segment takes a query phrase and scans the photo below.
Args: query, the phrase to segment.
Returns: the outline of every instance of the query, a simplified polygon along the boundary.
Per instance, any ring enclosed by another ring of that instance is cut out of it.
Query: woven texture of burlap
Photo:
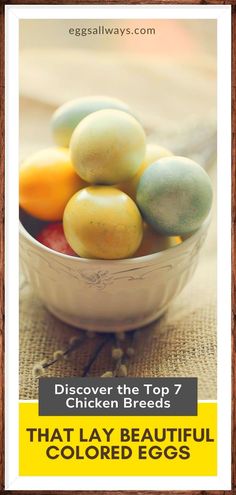
[[[21,116],[20,141],[20,153],[22,158],[36,149],[48,146],[51,142],[48,121],[53,110],[64,101],[80,95],[97,94],[111,94],[126,100],[141,115],[151,140],[155,137],[162,145],[167,145],[175,152],[182,153],[199,159],[207,167],[214,184],[216,174],[215,163],[212,159],[215,111],[215,58],[169,62],[150,57],[125,57],[76,51],[77,62],[84,68],[81,74],[71,69],[75,54],[72,49],[64,56],[62,52],[39,50],[22,50],[20,60]],[[138,332],[134,338],[129,334],[121,344],[123,348],[130,344],[136,352],[126,362],[128,376],[150,377],[167,376],[194,376],[198,377],[199,399],[216,399],[216,223],[214,206],[212,221],[197,271],[189,284],[170,306],[167,312],[161,319]],[[22,275],[20,293],[20,399],[37,399],[38,381],[33,375],[33,369],[36,363],[51,360],[55,351],[66,349],[70,338],[77,335],[77,330],[61,322],[49,314]],[[73,351],[68,357],[48,367],[45,376],[81,376],[86,365],[101,342],[106,341],[89,371],[89,376],[99,376],[116,368],[111,349],[116,345],[113,338],[98,335],[93,338],[86,337],[78,349]],[[175,76],[175,95],[173,96],[173,80]],[[158,99],[156,107],[153,103],[156,94]]]

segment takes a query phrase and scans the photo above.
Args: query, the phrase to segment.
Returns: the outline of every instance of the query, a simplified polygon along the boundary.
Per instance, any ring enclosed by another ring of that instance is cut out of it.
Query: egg
[[[164,236],[159,234],[151,227],[144,222],[143,231],[143,239],[140,246],[136,252],[135,251],[134,257],[139,257],[148,255],[163,251],[175,246],[176,246],[182,242],[180,236]]]
[[[213,193],[210,178],[201,166],[192,160],[182,157],[169,157],[163,158],[152,164],[145,170],[140,179],[137,191],[137,203],[142,213],[144,218],[158,233],[171,236],[174,235],[185,235],[198,229],[209,213],[211,206]]]
[[[124,193],[115,188],[108,186],[90,186],[80,191],[73,196],[68,203],[64,211],[63,224],[65,236],[70,246],[79,256],[87,258],[108,259],[119,259],[131,257],[138,248],[142,240],[143,231],[141,215],[136,205],[132,199]]]
[[[154,143],[148,143],[146,147],[146,151],[144,159],[137,172],[132,178],[127,181],[120,183],[116,186],[118,188],[127,194],[133,199],[135,200],[136,198],[137,187],[141,176],[146,168],[152,163],[157,160],[161,158],[173,155],[171,151],[161,146]]]
[[[132,113],[128,106],[121,100],[115,98],[100,96],[90,96],[88,97],[82,97],[69,101],[58,108],[54,113],[51,120],[51,126],[54,140],[57,145],[65,147],[69,147],[71,136],[75,128],[82,119],[93,112],[104,109],[118,109],[130,113]]]
[[[29,214],[41,220],[54,221],[61,220],[63,215],[64,209],[67,203],[74,193],[86,185],[86,184],[78,175],[72,166],[68,149],[52,147],[34,153],[21,163],[19,174],[19,192],[20,206]]]
[[[36,236],[37,241],[49,248],[60,253],[72,256],[76,256],[76,253],[72,250],[67,241],[65,237],[63,227],[61,222],[55,222],[46,225]]]
[[[71,160],[77,173],[87,182],[95,184],[107,184],[112,185],[130,178],[136,173],[144,158],[146,145],[144,131],[140,123],[132,116],[120,110],[112,110],[108,109],[95,112],[84,118],[77,126],[72,135],[70,143]]]

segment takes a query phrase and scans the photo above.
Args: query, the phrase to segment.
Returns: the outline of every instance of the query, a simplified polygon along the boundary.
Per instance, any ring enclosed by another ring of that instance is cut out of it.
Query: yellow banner
[[[217,444],[216,440],[217,416],[217,403],[198,403],[198,416],[178,417],[157,416],[123,417],[108,417],[42,416],[38,416],[38,403],[20,403],[19,474],[23,476],[160,476],[215,476],[217,472]]]

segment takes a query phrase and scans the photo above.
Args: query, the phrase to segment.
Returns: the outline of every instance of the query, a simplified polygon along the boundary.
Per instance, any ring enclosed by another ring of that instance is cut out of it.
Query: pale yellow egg
[[[144,222],[143,231],[143,239],[137,251],[135,252],[134,257],[139,257],[148,255],[163,251],[179,244],[182,242],[180,236],[163,236],[158,234],[148,225]]]
[[[109,109],[95,112],[89,115],[82,120],[75,129],[71,137],[70,146],[71,159],[75,169],[79,175],[86,181],[93,184],[107,184],[112,185],[122,181],[127,180],[136,173],[145,156],[146,140],[144,131],[140,123],[132,116],[125,112],[118,110],[110,110]]]
[[[143,161],[141,165],[135,175],[130,179],[126,181],[119,183],[116,187],[124,192],[128,195],[135,200],[136,196],[137,187],[141,176],[147,167],[154,162],[161,158],[167,157],[168,156],[172,156],[172,152],[167,149],[163,147],[153,143],[149,143],[146,147],[146,153]]]
[[[80,191],[74,195],[66,206],[63,219],[64,232],[67,240],[71,247],[79,256],[87,258],[108,259],[119,259],[131,257],[138,248],[142,240],[143,230],[143,224],[141,215],[136,205],[132,199],[124,193],[110,186],[90,186]]]

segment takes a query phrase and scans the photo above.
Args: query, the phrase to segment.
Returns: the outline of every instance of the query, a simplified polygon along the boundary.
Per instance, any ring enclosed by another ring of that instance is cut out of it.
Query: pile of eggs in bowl
[[[99,97],[86,97],[71,101],[58,108],[52,116],[51,124],[55,146],[32,154],[21,164],[19,177],[20,183],[20,205],[23,211],[40,222],[41,230],[37,234],[36,239],[51,249],[73,256],[98,259],[120,259],[142,256],[165,250],[180,243],[182,238],[197,230],[209,213],[212,202],[212,187],[209,177],[202,167],[188,158],[174,156],[170,151],[155,143],[147,144],[144,129],[129,107],[121,101],[113,98]]]

